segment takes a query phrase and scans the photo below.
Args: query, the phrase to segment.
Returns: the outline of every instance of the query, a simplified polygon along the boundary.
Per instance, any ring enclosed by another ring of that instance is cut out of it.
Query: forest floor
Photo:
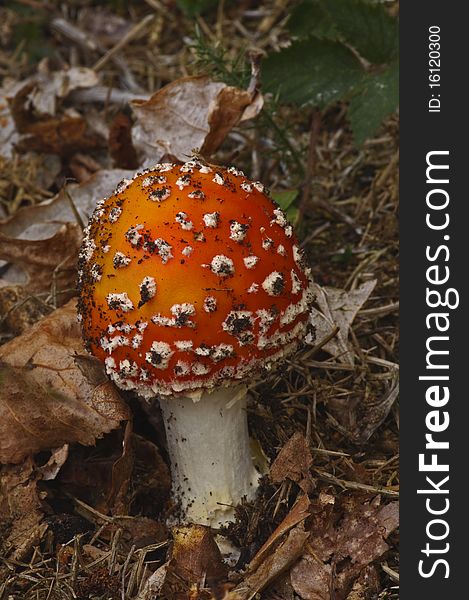
[[[133,3],[76,1],[67,3],[20,0],[0,9],[0,198],[0,362],[2,385],[0,392],[0,474],[0,600],[202,598],[259,599],[347,600],[398,599],[399,578],[397,502],[399,490],[398,339],[398,117],[389,117],[376,136],[357,148],[341,103],[322,111],[275,105],[268,119],[260,114],[231,128],[210,162],[235,165],[291,204],[289,212],[318,286],[317,311],[328,316],[329,329],[317,331],[316,344],[304,347],[279,370],[254,388],[247,418],[264,478],[257,500],[239,507],[237,521],[224,533],[241,549],[236,565],[227,570],[220,560],[211,533],[193,528],[184,540],[164,524],[171,486],[161,418],[130,393],[123,393],[112,422],[70,438],[53,420],[53,393],[44,398],[35,388],[31,349],[49,351],[56,365],[79,350],[80,342],[71,324],[80,229],[74,210],[86,216],[88,204],[111,192],[124,171],[136,170],[141,163],[140,150],[131,146],[137,123],[128,103],[134,98],[147,98],[164,85],[192,75],[216,77],[247,46],[266,53],[280,48],[287,38],[284,28],[290,3],[276,1],[227,3],[198,17],[188,18],[173,2],[150,0]],[[87,383],[77,383],[73,406],[89,402],[92,376],[86,372]],[[70,66],[84,69],[68,81],[64,75]],[[206,51],[224,44],[224,56]]]

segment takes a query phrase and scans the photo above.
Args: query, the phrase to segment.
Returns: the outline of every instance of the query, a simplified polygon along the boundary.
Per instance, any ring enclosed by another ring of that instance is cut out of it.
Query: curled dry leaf
[[[56,448],[66,443],[77,442],[86,445],[93,445],[96,438],[118,427],[120,422],[130,417],[129,410],[111,383],[106,381],[96,387],[88,381],[76,363],[75,356],[84,354],[81,334],[76,318],[76,304],[74,300],[35,324],[29,331],[5,344],[0,350],[1,367],[0,372],[0,463],[18,463],[27,456],[42,450]]]
[[[102,145],[102,140],[89,129],[86,119],[74,110],[66,110],[58,115],[59,101],[65,98],[74,90],[95,87],[99,81],[94,70],[81,67],[74,67],[52,72],[46,59],[40,63],[37,73],[20,82],[9,81],[0,89],[0,113],[1,117],[0,128],[1,154],[6,157],[11,157],[14,150],[21,152],[35,151],[56,153],[62,155],[72,153],[80,149],[84,150]]]
[[[308,443],[304,435],[299,432],[295,432],[280,451],[272,465],[270,471],[270,477],[274,483],[282,483],[285,479],[289,479],[295,482],[307,493],[312,489],[312,480],[310,470],[313,460]]]
[[[133,130],[133,139],[136,147],[142,155],[144,161],[156,162],[165,154],[172,154],[180,160],[186,160],[197,148],[207,159],[215,152],[231,129],[242,119],[244,111],[250,106],[254,98],[251,92],[228,86],[224,83],[211,81],[207,76],[181,78],[167,85],[157,92],[148,100],[135,100],[131,103],[137,122]],[[256,97],[255,110],[251,111],[250,118],[254,117],[262,107],[262,103]]]
[[[296,593],[304,600],[329,600],[332,596],[338,600],[344,600],[364,568],[382,555],[388,548],[385,539],[398,527],[398,502],[381,506],[379,496],[370,502],[364,502],[360,496],[342,497],[335,505],[318,501],[312,508],[312,521],[310,537],[308,546],[309,550],[291,570],[291,582]]]
[[[341,362],[354,365],[354,354],[348,343],[348,338],[350,327],[357,314],[375,287],[377,280],[365,281],[359,288],[349,292],[339,289],[314,285],[314,291],[318,308],[312,307],[310,321],[316,332],[315,340],[326,338],[336,327],[340,327],[337,334],[321,348],[336,358]]]

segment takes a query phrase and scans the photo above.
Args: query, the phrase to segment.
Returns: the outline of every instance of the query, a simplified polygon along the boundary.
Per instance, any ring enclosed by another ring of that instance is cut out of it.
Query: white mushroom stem
[[[252,461],[246,411],[246,388],[242,386],[217,389],[211,393],[204,392],[198,400],[188,397],[171,397],[159,399],[165,424],[172,474],[173,494],[181,509],[181,521],[190,522],[217,527],[234,519],[234,508],[245,497],[249,500],[254,498],[258,484],[259,476]]]

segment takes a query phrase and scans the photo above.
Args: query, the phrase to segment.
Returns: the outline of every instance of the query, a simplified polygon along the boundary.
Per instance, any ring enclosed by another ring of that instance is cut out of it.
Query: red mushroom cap
[[[266,194],[262,184],[250,181],[237,169],[208,166],[192,159],[183,165],[159,164],[136,175],[133,180],[124,180],[109,198],[99,202],[86,230],[79,263],[79,316],[88,350],[104,361],[108,375],[123,389],[134,389],[142,396],[185,394],[240,382],[271,366],[280,358],[294,351],[306,332],[309,308],[312,298],[309,270],[305,266],[294,233],[283,212]]]

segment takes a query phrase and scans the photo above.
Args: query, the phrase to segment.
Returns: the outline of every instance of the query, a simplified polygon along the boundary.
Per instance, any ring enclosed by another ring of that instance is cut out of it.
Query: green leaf
[[[303,39],[312,36],[324,39],[336,40],[339,35],[337,30],[333,21],[326,11],[322,8],[318,0],[305,0],[293,9],[288,24],[288,29],[293,37]]]
[[[346,41],[364,58],[375,64],[380,64],[390,62],[398,56],[398,20],[388,14],[382,4],[372,4],[363,0],[320,0],[322,8],[329,16]]]
[[[295,42],[287,48],[269,56],[263,63],[263,90],[278,96],[281,101],[294,103],[300,105],[312,105],[320,107],[324,107],[334,101],[345,97],[351,90],[355,89],[361,84],[364,74],[363,68],[353,53],[341,43],[311,38],[307,40]]]
[[[298,196],[299,190],[297,189],[290,190],[276,191],[270,193],[272,197],[283,210],[284,210],[289,221],[293,224],[296,222],[298,215],[298,208],[293,204],[295,200]]]
[[[392,113],[397,109],[399,100],[398,87],[399,87],[398,64],[395,63],[378,75],[370,75],[365,82],[363,92],[353,97],[350,103],[348,111],[348,115],[354,135],[357,144],[361,144],[376,132],[385,117]]]
[[[271,196],[284,211],[288,209],[291,206],[298,195],[298,189],[289,190],[275,191],[271,192]]]

